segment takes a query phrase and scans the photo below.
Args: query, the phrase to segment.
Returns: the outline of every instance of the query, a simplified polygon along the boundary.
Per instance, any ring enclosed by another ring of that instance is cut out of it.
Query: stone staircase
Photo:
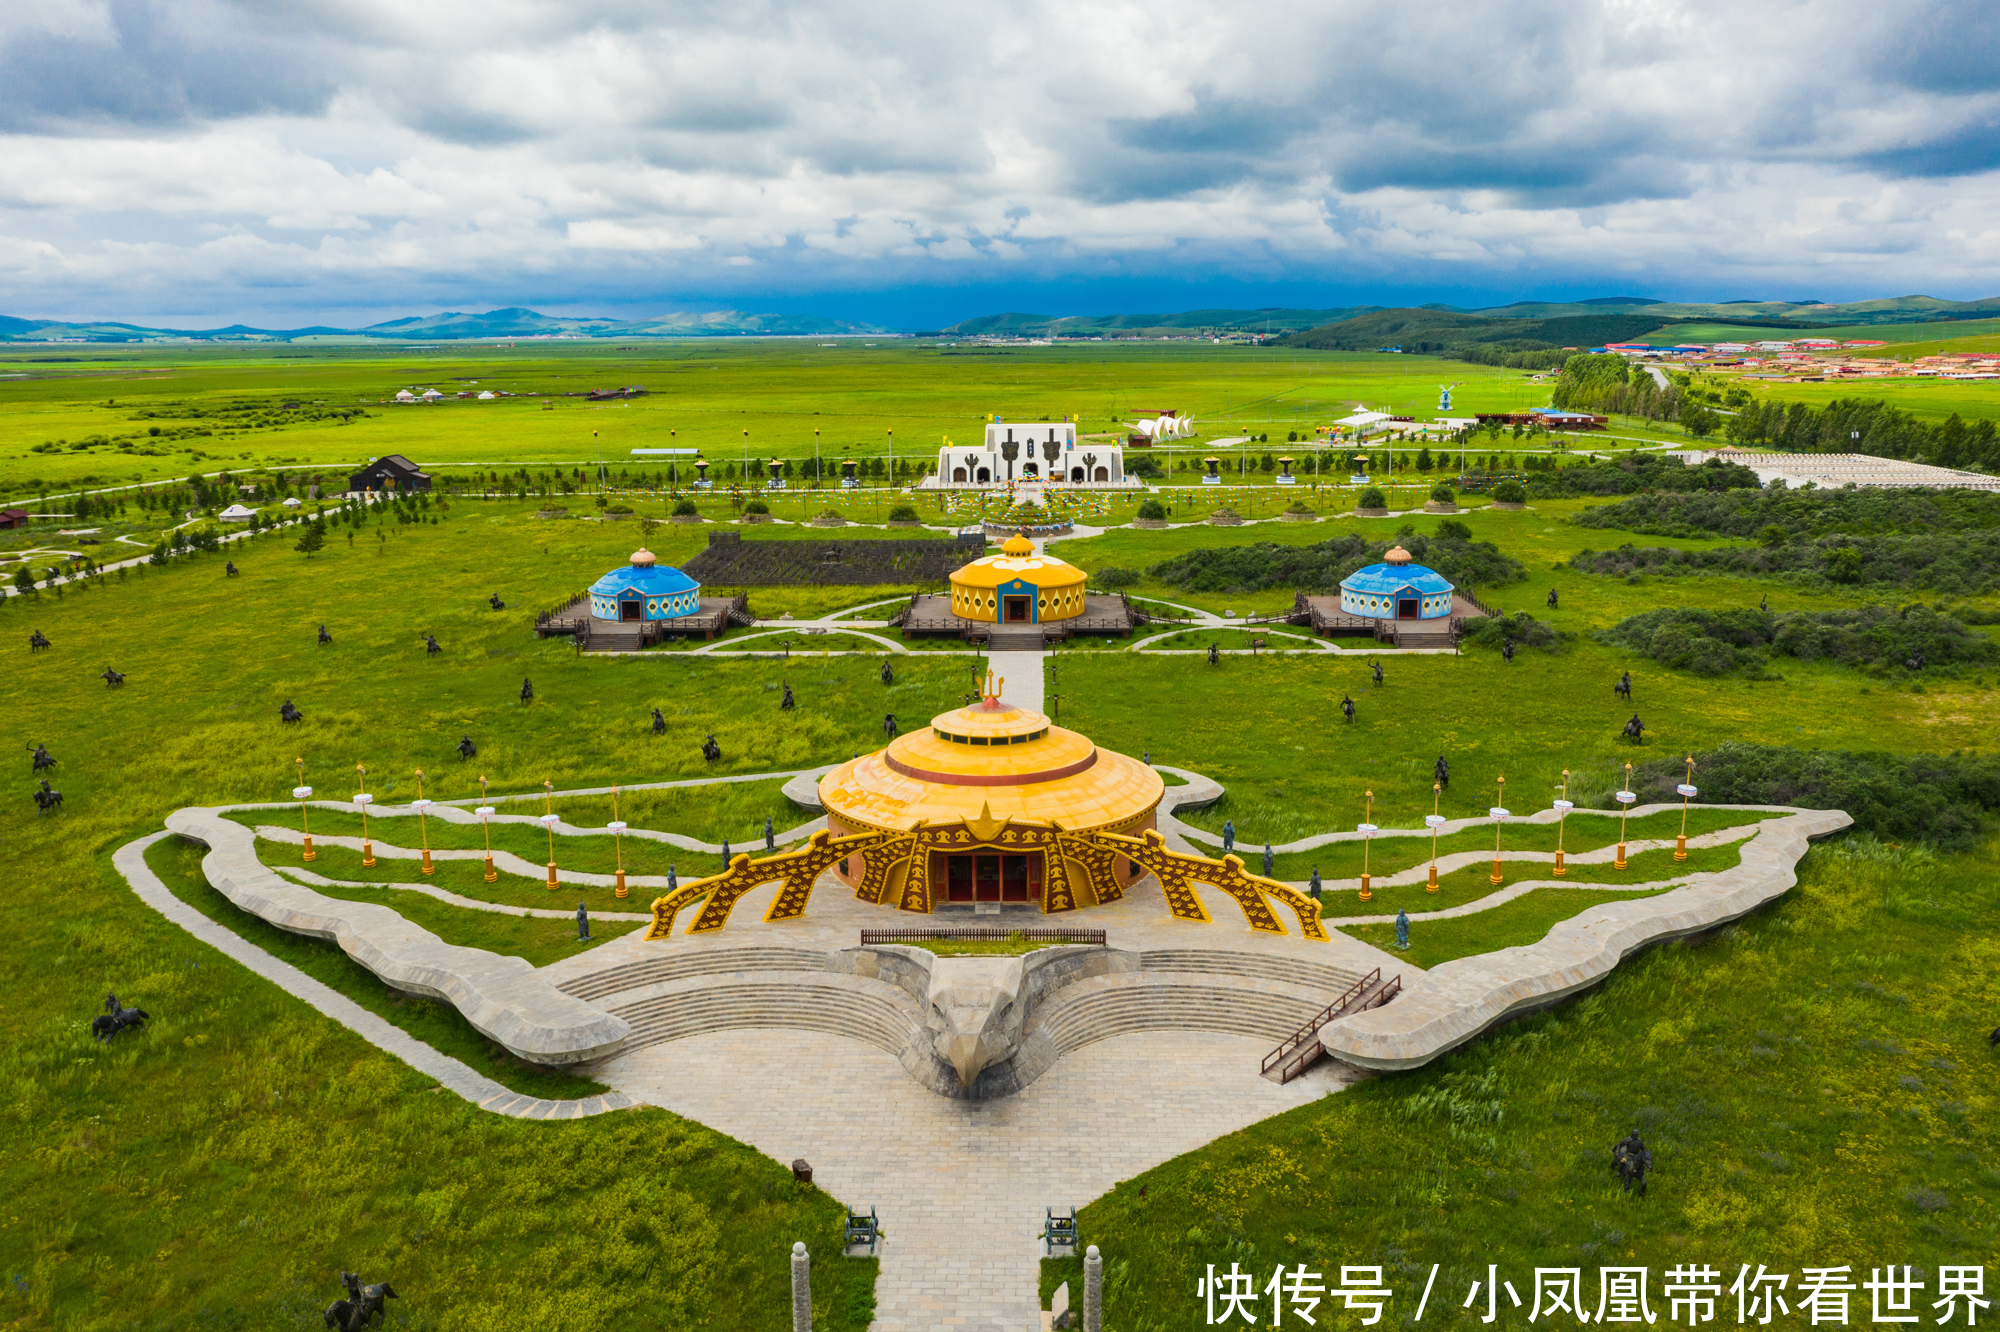
[[[1046,646],[1042,626],[1038,624],[1023,625],[994,625],[988,635],[987,647],[990,652],[1015,651],[1041,651]]]
[[[658,955],[566,980],[556,987],[577,998],[596,1003],[610,996],[692,976],[755,971],[798,971],[816,973],[824,971],[828,955],[821,950],[777,945],[752,945],[693,949],[687,948],[664,950]]]
[[[1063,1056],[1097,1041],[1132,1032],[1170,1030],[1217,1031],[1278,1041],[1295,1030],[1322,1008],[1324,1001],[1287,987],[1173,979],[1142,971],[1091,979],[1058,991],[1032,1016],[1029,1026]]]
[[[1141,968],[1147,971],[1232,976],[1283,983],[1326,992],[1329,999],[1353,986],[1362,973],[1281,955],[1206,949],[1161,949],[1141,953]]]
[[[893,986],[878,981],[826,973],[815,975],[792,972],[743,972],[720,978],[711,975],[686,977],[624,1002],[604,1006],[631,1025],[631,1035],[621,1048],[623,1052],[710,1032],[756,1028],[788,1028],[818,1031],[863,1041],[900,1057],[912,1044],[921,1021],[914,1001]]]

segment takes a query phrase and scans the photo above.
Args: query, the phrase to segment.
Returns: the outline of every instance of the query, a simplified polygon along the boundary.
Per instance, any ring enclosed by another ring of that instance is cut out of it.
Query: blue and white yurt
[[[1427,620],[1447,617],[1451,614],[1453,585],[1433,570],[1413,562],[1410,554],[1398,545],[1384,553],[1384,562],[1364,567],[1341,582],[1342,612],[1358,617],[1398,620]]]
[[[659,564],[655,555],[642,547],[631,555],[628,565],[601,576],[590,588],[591,614],[596,619],[618,622],[636,622],[671,619],[694,614],[699,610],[699,585],[679,569]]]

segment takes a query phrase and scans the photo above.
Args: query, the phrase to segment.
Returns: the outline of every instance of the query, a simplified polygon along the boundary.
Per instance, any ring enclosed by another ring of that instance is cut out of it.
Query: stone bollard
[[[1092,1245],[1087,1248],[1084,1263],[1084,1283],[1083,1326],[1084,1332],[1102,1332],[1103,1310],[1103,1262],[1097,1246]]]
[[[809,1255],[803,1242],[795,1242],[792,1252],[792,1332],[811,1332],[812,1322]]]

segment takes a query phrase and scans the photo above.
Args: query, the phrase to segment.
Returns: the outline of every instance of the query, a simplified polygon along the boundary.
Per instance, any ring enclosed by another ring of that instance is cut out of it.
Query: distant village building
[[[398,390],[394,397],[394,401],[398,403],[410,404],[418,401],[417,395],[408,389]]]
[[[354,493],[417,491],[429,491],[432,487],[432,478],[403,455],[385,455],[350,477],[349,492]]]
[[[24,508],[0,509],[0,529],[13,529],[27,526],[30,518],[30,511]]]
[[[918,484],[925,489],[991,489],[1023,484],[1119,489],[1139,488],[1140,482],[1126,475],[1121,446],[1087,441],[1079,445],[1074,422],[991,422],[985,426],[983,441],[975,446],[947,445],[939,449],[936,472]]]
[[[222,510],[217,516],[221,520],[227,522],[247,522],[256,517],[256,511],[241,504],[233,504]]]
[[[420,396],[422,401],[429,403],[434,403],[440,401],[445,395],[440,391],[435,388],[427,388]]]

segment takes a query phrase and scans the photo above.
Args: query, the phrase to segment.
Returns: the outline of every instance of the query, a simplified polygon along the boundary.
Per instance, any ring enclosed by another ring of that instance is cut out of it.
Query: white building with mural
[[[947,445],[939,449],[935,474],[923,479],[920,489],[1003,489],[1009,486],[1064,486],[1093,489],[1138,489],[1141,482],[1126,475],[1120,445],[1092,440],[1079,441],[1074,422],[1007,422],[995,420],[985,425],[982,441],[975,445]]]

